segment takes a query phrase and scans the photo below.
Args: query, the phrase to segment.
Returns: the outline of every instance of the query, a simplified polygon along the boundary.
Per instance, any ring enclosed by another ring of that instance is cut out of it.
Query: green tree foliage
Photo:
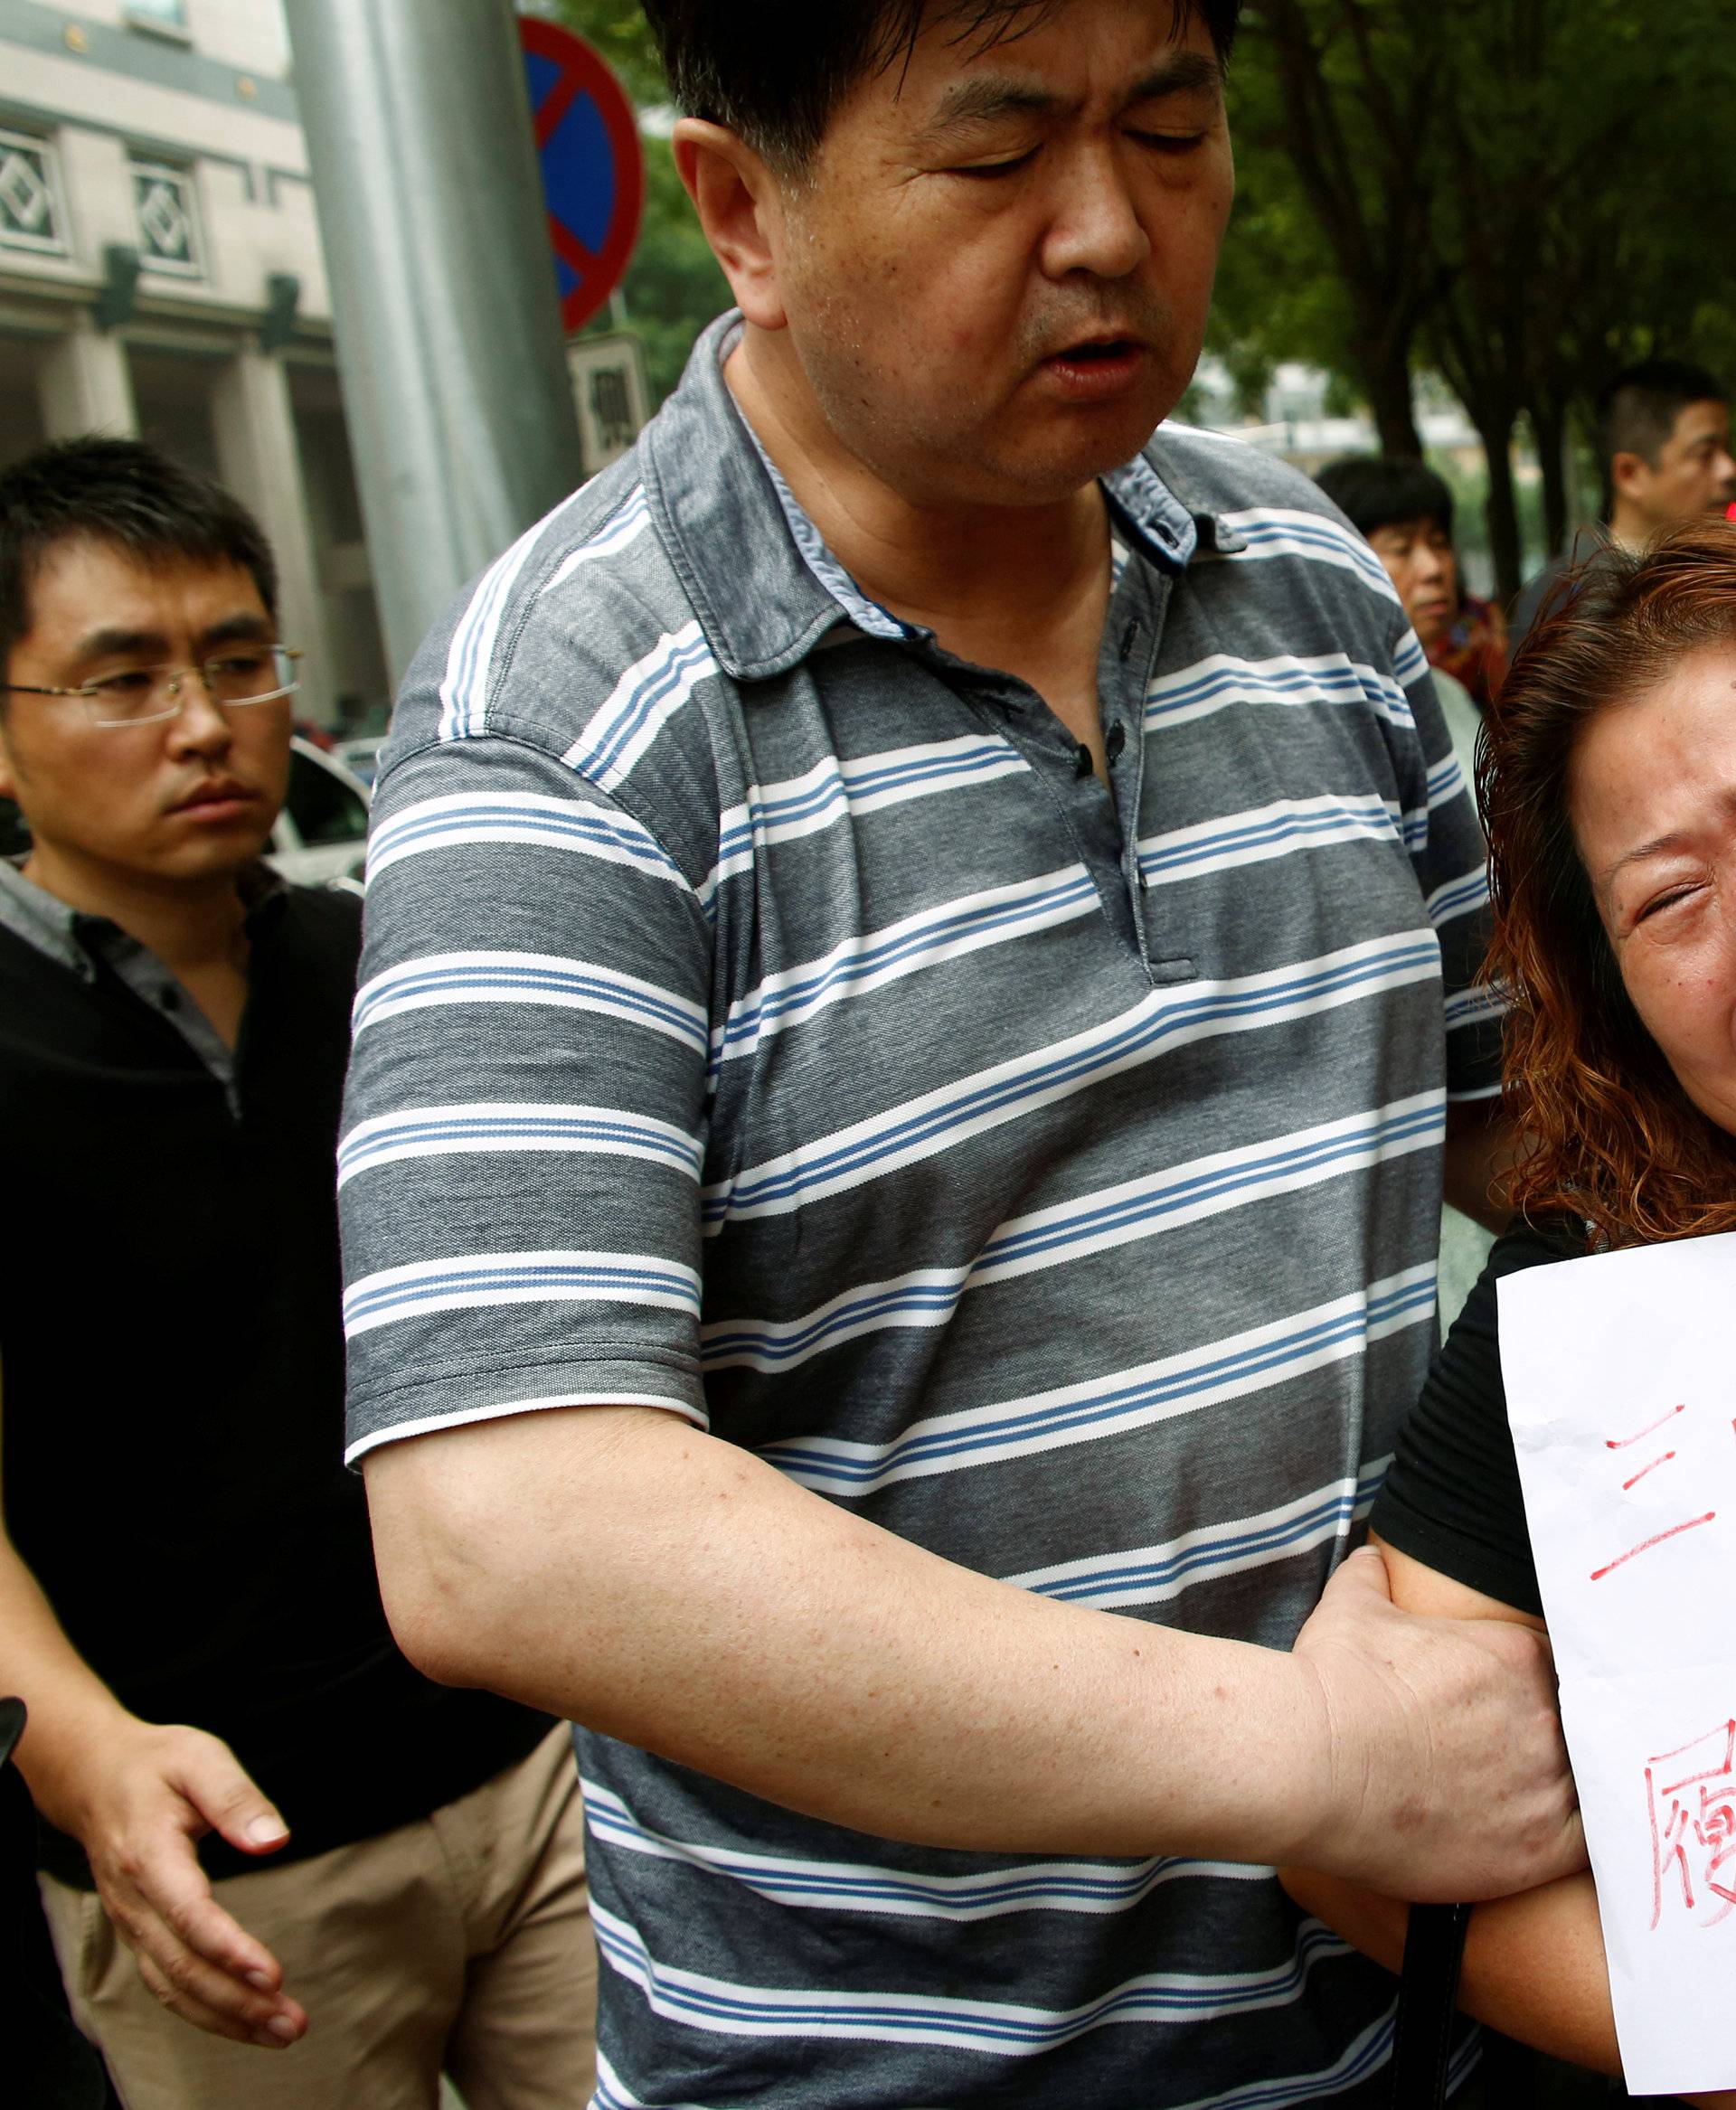
[[[656,120],[667,96],[662,68],[637,0],[539,0],[524,10],[557,21],[582,34],[611,65],[642,112],[654,112],[651,127],[642,129],[646,180],[642,229],[622,289],[629,326],[642,338],[654,403],[661,400],[677,383],[693,341],[703,326],[731,303],[729,287],[709,250],[674,165],[665,126]],[[591,334],[615,326],[606,312],[589,326]]]
[[[1215,335],[1235,369],[1234,346],[1251,336],[1259,366],[1282,356],[1305,358],[1358,377],[1388,452],[1420,454],[1410,396],[1410,368],[1419,326],[1433,298],[1437,268],[1420,239],[1424,171],[1413,148],[1425,134],[1436,9],[1420,0],[1254,0],[1245,17],[1231,80],[1231,123],[1239,154],[1242,201],[1226,252]]]
[[[638,0],[520,0],[520,11],[559,22],[585,37],[613,69],[641,108],[656,106],[667,99],[663,71]]]
[[[1410,375],[1420,364],[1443,373],[1483,438],[1490,464],[1490,546],[1504,590],[1517,584],[1519,545],[1509,447],[1522,419],[1537,439],[1551,545],[1568,527],[1563,448],[1604,380],[1628,360],[1662,350],[1729,365],[1736,346],[1736,251],[1727,240],[1736,187],[1727,118],[1736,71],[1726,0],[1250,0],[1232,74],[1231,113],[1241,161],[1243,198],[1227,252],[1213,341],[1246,382],[1280,356],[1308,358],[1357,381],[1388,452],[1418,452]]]

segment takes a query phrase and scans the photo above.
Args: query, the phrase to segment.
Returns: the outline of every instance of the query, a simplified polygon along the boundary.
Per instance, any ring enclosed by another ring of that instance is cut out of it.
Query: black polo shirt
[[[5,1524],[75,1646],[125,1705],[149,1721],[193,1723],[222,1738],[291,1825],[291,1844],[262,1863],[207,1840],[203,1857],[213,1875],[271,1867],[395,1827],[471,1790],[529,1752],[548,1721],[492,1696],[438,1687],[412,1669],[392,1644],[377,1591],[363,1485],[342,1464],[344,1374],[334,1164],[360,928],[360,901],[348,894],[288,887],[262,873],[251,890],[250,996],[233,1057],[158,961],[110,924],[67,909],[6,865],[0,869],[0,1155],[10,1235],[0,1282]],[[44,1832],[42,1864],[69,1882],[90,1884],[83,1855],[72,1841]]]

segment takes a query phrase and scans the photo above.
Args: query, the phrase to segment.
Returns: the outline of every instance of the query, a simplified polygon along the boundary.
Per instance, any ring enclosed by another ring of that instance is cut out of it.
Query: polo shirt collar
[[[22,858],[0,857],[0,924],[37,950],[90,980],[95,976],[94,962],[80,940],[80,922],[94,923],[103,919],[87,918],[23,876]]]
[[[722,376],[722,363],[743,325],[740,311],[730,311],[699,338],[679,388],[641,438],[641,461],[646,495],[664,547],[675,563],[713,655],[730,678],[747,683],[786,673],[843,622],[867,635],[906,643],[929,642],[931,633],[903,622],[864,595],[832,553],[748,424]],[[1190,506],[1145,452],[1101,479],[1132,542],[1156,565],[1171,571],[1184,570],[1203,543],[1221,552],[1241,545],[1206,506]]]
[[[1165,518],[1170,527],[1176,527],[1178,512],[1193,530],[1185,562],[1199,555],[1231,555],[1247,550],[1247,539],[1234,528],[1190,473],[1188,458],[1169,443],[1172,437],[1200,446],[1200,436],[1186,427],[1165,420],[1142,455],[1104,481],[1130,513],[1144,505],[1154,526]]]
[[[1125,523],[1160,566],[1175,571],[1185,568],[1198,547],[1199,534],[1193,515],[1170,489],[1143,453],[1102,478],[1103,487],[1121,513]]]
[[[721,316],[698,340],[679,388],[640,438],[641,466],[651,515],[716,660],[731,680],[750,682],[781,674],[798,663],[842,617],[841,604],[797,548],[767,469],[722,375],[727,343],[741,322],[738,311]]]

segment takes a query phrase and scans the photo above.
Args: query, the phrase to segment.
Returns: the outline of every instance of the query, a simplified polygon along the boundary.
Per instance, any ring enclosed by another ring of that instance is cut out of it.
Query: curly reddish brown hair
[[[1645,693],[1687,655],[1720,645],[1736,650],[1736,526],[1709,522],[1675,530],[1639,556],[1608,548],[1571,576],[1527,637],[1487,718],[1479,745],[1478,789],[1488,836],[1495,927],[1486,974],[1508,994],[1504,1088],[1508,1112],[1524,1144],[1513,1183],[1514,1204],[1529,1217],[1566,1212],[1590,1222],[1599,1246],[1628,1246],[1736,1229],[1736,1141],[1705,1116],[1685,1096],[1628,997],[1573,835],[1569,808],[1569,769],[1580,732],[1598,712]]]

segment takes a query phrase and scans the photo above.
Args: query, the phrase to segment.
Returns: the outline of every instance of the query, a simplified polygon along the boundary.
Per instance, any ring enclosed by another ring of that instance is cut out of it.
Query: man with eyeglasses
[[[0,1688],[30,1706],[16,1759],[39,1811],[41,1890],[74,2017],[104,2053],[129,2110],[316,2110],[431,2104],[444,2068],[476,2110],[584,2101],[591,2082],[590,2019],[571,1988],[593,1976],[576,1785],[564,1735],[526,1707],[433,1685],[392,1644],[374,1581],[362,1484],[342,1466],[343,1362],[333,1163],[361,918],[354,895],[287,886],[259,862],[286,788],[297,654],[277,636],[274,560],[256,523],[230,495],[138,443],[93,438],[47,449],[0,475],[0,785],[29,825],[29,853],[0,867],[0,1133],[12,1237],[0,1278],[0,1371],[5,1535],[0,1538]]]

